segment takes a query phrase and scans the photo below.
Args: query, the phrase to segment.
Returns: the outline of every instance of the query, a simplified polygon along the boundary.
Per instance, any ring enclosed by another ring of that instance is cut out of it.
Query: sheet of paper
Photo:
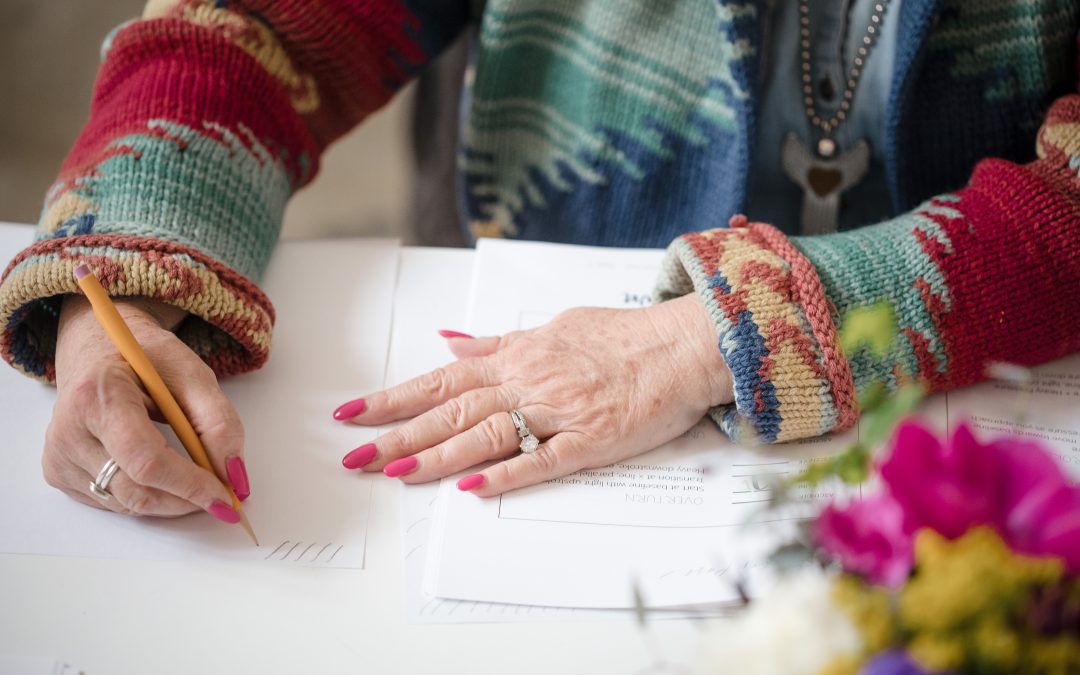
[[[402,248],[396,292],[389,381],[402,382],[444,364],[453,358],[442,338],[435,332],[441,328],[459,329],[465,326],[472,280],[474,252],[469,250]],[[424,591],[423,578],[430,526],[439,494],[438,482],[418,485],[402,484],[400,525],[406,594],[405,598],[406,614],[410,623],[436,623],[521,622],[579,620],[634,620],[634,613],[626,610],[599,610],[453,600],[439,598]],[[682,612],[664,612],[652,618],[677,618],[701,615]]]
[[[948,424],[951,431],[958,424],[966,420],[982,439],[1005,433],[1019,434],[1039,441],[1047,446],[1056,456],[1074,481],[1080,482],[1080,372],[1080,355],[1074,355],[1057,361],[1039,366],[1031,370],[1032,378],[1028,383],[1001,380],[985,383],[973,388],[949,392],[947,399]]]
[[[481,500],[453,489],[453,480],[442,481],[426,572],[426,589],[438,597],[551,606],[611,608],[633,607],[633,587],[638,586],[647,605],[661,607],[734,601],[738,596],[736,582],[752,589],[769,576],[762,557],[840,488],[831,484],[801,495],[783,511],[759,515],[771,492],[771,481],[847,446],[858,432],[755,451],[735,447],[710,423],[704,421],[679,438],[652,452],[603,469],[590,470],[490,500]],[[488,335],[539,325],[563,310],[577,305],[628,307],[648,305],[663,251],[591,248],[548,244],[482,240],[478,247],[471,333]]]
[[[81,675],[82,671],[58,660],[48,658],[10,655],[0,655],[0,675]]]
[[[385,239],[282,243],[272,261],[263,286],[275,304],[278,316],[271,359],[261,371],[225,380],[222,386],[244,421],[246,436],[245,456],[253,491],[244,508],[263,545],[255,549],[239,528],[225,526],[202,512],[178,519],[133,518],[85,507],[45,484],[40,469],[41,450],[56,391],[5,368],[0,368],[0,426],[7,433],[8,451],[0,454],[0,489],[5,505],[0,511],[1,552],[128,558],[189,559],[233,559],[268,564],[363,568],[372,478],[340,469],[342,454],[375,436],[374,431],[335,423],[329,415],[339,403],[382,387],[385,376],[398,245]],[[0,227],[0,258],[8,260],[30,240],[29,228]]]

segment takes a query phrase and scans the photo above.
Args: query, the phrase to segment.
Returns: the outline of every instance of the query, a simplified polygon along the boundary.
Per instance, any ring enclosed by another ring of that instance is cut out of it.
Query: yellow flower
[[[1051,639],[1044,638],[1033,640],[1024,648],[1024,656],[1023,673],[1046,675],[1074,675],[1080,667],[1080,641],[1075,638],[1062,635]]]
[[[979,656],[980,660],[994,664],[999,671],[1007,671],[1015,668],[1019,665],[1022,648],[1020,636],[1014,631],[999,617],[993,616],[976,624],[971,634],[972,646],[972,651]]]
[[[861,659],[851,654],[841,656],[837,657],[816,675],[858,675],[861,665]]]
[[[872,654],[886,649],[894,643],[895,628],[890,596],[882,587],[869,585],[857,577],[845,575],[835,581],[833,592],[834,602],[849,616],[861,635],[865,649],[864,654]]]
[[[1012,610],[1021,609],[1033,586],[1055,582],[1063,576],[1063,564],[1059,559],[1030,557],[1012,553],[993,529],[981,526],[950,542],[933,530],[925,529],[917,533],[915,544],[916,574],[900,593],[900,621],[905,628],[916,631],[950,631],[962,629],[977,619],[986,619],[994,616],[1003,617]]]
[[[920,633],[913,637],[908,646],[908,651],[910,655],[922,668],[933,671],[946,671],[956,669],[963,665],[965,657],[965,646],[962,640],[954,636],[931,633]]]

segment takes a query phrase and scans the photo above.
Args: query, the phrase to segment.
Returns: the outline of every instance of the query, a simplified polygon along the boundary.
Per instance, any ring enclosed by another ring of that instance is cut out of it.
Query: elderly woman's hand
[[[415,418],[345,456],[343,463],[349,469],[379,470],[413,484],[434,480],[490,460],[504,460],[459,481],[459,487],[482,496],[492,496],[589,468],[604,466],[648,451],[682,434],[700,420],[710,407],[733,401],[731,375],[719,352],[716,334],[699,299],[691,295],[648,308],[620,310],[581,308],[565,312],[543,327],[494,338],[450,338],[451,349],[460,360],[401,385],[342,405],[333,417],[363,425],[376,425],[411,417]],[[519,454],[519,436],[509,410],[519,410],[531,431],[543,442],[535,452]]]
[[[42,462],[46,482],[87,505],[135,515],[179,516],[202,508],[225,522],[236,523],[240,517],[231,507],[231,497],[217,478],[174,450],[151,421],[162,417],[134,374],[98,324],[87,301],[78,295],[65,299],[61,315],[56,351],[57,400],[46,436]],[[219,387],[217,379],[208,366],[169,330],[186,314],[182,310],[137,299],[117,300],[117,308],[177,399],[200,436],[216,469],[228,477],[238,497],[247,498],[249,487],[243,461],[243,429],[237,413]],[[114,459],[120,467],[107,486],[108,498],[93,495],[90,486],[109,459]]]

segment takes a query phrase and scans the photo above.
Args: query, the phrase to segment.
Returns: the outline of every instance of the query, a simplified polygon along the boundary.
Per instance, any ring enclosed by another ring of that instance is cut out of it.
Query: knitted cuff
[[[28,375],[51,382],[55,380],[54,360],[60,304],[64,295],[80,292],[72,271],[81,263],[89,264],[111,296],[140,296],[175,305],[191,314],[178,331],[178,335],[222,377],[259,368],[268,357],[275,312],[267,297],[247,278],[194,248],[175,243],[133,236],[85,235],[39,241],[20,253],[9,265],[0,279],[0,353],[7,362]]]
[[[840,351],[834,317],[814,267],[776,228],[760,223],[748,223],[744,216],[735,216],[728,227],[683,235],[669,246],[656,293],[660,302],[694,291],[701,298],[717,330],[719,348],[735,380],[735,404],[713,408],[709,415],[734,441],[774,443],[815,436],[850,427],[858,417],[857,404],[850,366]]]

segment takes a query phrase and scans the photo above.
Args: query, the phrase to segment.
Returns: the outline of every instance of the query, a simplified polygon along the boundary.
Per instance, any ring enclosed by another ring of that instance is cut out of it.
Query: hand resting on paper
[[[588,468],[604,466],[646,452],[682,434],[700,420],[710,407],[733,401],[732,377],[717,348],[715,331],[698,297],[691,295],[642,309],[577,308],[563,313],[543,327],[487,338],[453,337],[448,342],[458,361],[398,386],[342,405],[333,417],[371,427],[414,416],[412,420],[349,453],[343,461],[346,467],[383,472],[411,484],[435,480],[490,460],[503,460],[460,481],[459,488],[489,497]],[[519,453],[519,436],[509,410],[520,410],[529,428],[543,443],[530,454]]]
[[[56,351],[57,400],[45,442],[42,463],[46,481],[76,500],[92,506],[135,515],[178,516],[202,509],[227,522],[235,522],[230,497],[217,478],[168,446],[164,437],[150,420],[164,421],[135,375],[105,334],[84,297],[72,296],[65,299],[61,313]],[[223,394],[211,369],[170,331],[184,317],[182,310],[140,299],[117,300],[118,310],[194,425],[217,469],[229,477],[239,498],[244,499],[250,493],[243,464],[243,428],[235,409]],[[108,500],[92,495],[90,486],[111,456],[120,467],[107,486]]]

